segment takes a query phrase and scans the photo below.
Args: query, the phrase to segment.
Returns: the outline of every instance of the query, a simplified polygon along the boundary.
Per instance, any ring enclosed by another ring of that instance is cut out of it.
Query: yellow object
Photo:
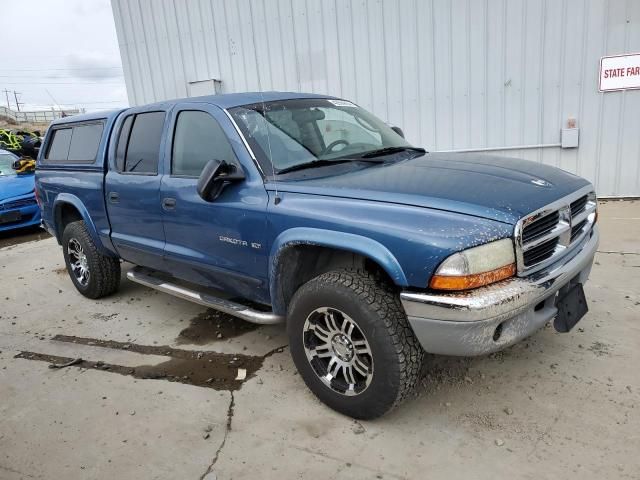
[[[23,159],[16,160],[13,165],[14,171],[15,169],[18,174],[31,173],[35,171],[36,163],[34,159],[30,158],[21,158]]]

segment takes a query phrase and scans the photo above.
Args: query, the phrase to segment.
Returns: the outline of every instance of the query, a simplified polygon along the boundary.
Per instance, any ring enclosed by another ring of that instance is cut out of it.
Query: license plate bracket
[[[554,328],[559,332],[564,333],[569,332],[588,311],[588,307],[582,283],[578,283],[571,287],[568,292],[558,298],[556,302],[558,313],[554,322]]]
[[[0,214],[0,225],[3,224],[15,222],[21,220],[22,216],[20,211],[12,211]]]

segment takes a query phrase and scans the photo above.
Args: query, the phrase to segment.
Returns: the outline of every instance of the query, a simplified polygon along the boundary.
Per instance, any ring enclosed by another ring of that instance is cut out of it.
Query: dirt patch
[[[53,274],[54,273],[58,275],[67,275],[67,268],[65,267],[61,267],[53,270]]]
[[[282,352],[285,347],[280,347],[262,356],[251,356],[239,354],[225,354],[208,351],[192,351],[176,349],[168,346],[149,346],[123,342],[61,335],[57,335],[52,340],[122,350],[128,350],[138,353],[170,357],[167,361],[154,365],[142,365],[134,367],[127,367],[108,363],[83,360],[72,366],[77,368],[94,369],[130,376],[140,379],[159,379],[219,390],[238,390],[245,381],[253,376],[261,368],[265,359],[273,354]],[[49,355],[26,351],[18,354],[15,358],[43,361],[55,364],[62,364],[72,361],[72,358]],[[237,379],[243,370],[247,373],[241,379]]]
[[[427,354],[423,363],[418,387],[415,392],[419,396],[436,392],[443,388],[450,387],[460,387],[471,382],[468,373],[473,361],[470,357],[452,357]]]
[[[213,341],[229,339],[257,329],[260,326],[211,309],[208,310],[191,319],[190,326],[182,330],[177,338],[177,344],[189,344],[202,345]]]
[[[601,356],[610,355],[610,345],[607,344],[599,341],[596,341],[592,343],[592,345],[587,349],[592,352],[598,356]]]
[[[90,316],[96,320],[109,321],[118,316],[118,313],[107,314],[101,313],[95,313]]]
[[[42,240],[50,237],[49,233],[39,227],[29,227],[10,231],[0,232],[0,248],[3,248],[13,246],[24,243],[33,241]]]

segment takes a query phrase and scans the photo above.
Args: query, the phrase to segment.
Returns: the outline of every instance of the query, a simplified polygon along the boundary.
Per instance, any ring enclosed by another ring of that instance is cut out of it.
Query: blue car
[[[5,150],[0,150],[0,232],[37,225],[41,222],[40,210],[35,197],[35,173],[18,174],[13,168],[13,163],[18,160],[17,156]]]

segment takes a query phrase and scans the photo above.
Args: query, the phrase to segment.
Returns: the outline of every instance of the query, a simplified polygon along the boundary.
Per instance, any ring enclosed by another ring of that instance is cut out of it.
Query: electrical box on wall
[[[209,79],[203,80],[193,81],[188,83],[188,93],[189,97],[193,97],[209,95],[213,95],[221,93],[222,87],[222,81],[217,79]]]
[[[561,131],[561,148],[577,148],[579,145],[579,128],[562,128]]]

